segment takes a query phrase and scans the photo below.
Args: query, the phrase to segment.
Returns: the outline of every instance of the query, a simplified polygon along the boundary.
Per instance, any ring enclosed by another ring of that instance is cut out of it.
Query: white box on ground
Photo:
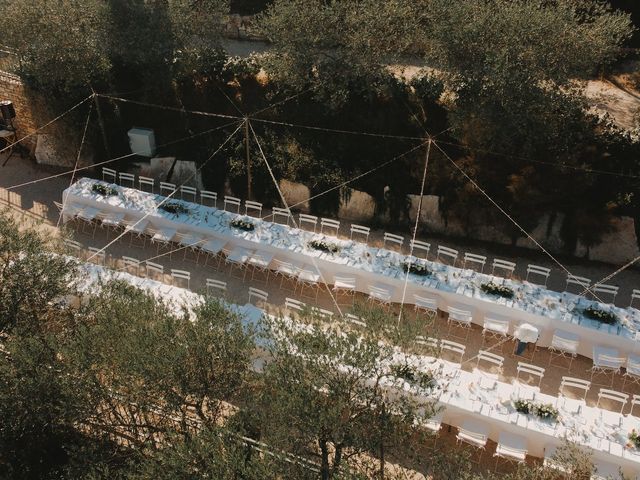
[[[148,157],[154,156],[156,147],[155,140],[155,135],[153,129],[141,128],[131,128],[128,132],[130,146],[132,153],[143,156]]]

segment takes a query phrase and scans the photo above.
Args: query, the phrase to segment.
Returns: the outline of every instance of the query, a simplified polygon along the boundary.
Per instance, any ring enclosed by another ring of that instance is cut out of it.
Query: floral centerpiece
[[[230,226],[237,229],[245,231],[252,231],[255,229],[255,225],[251,222],[240,218],[237,218],[230,222]]]
[[[308,243],[308,245],[310,248],[328,253],[334,254],[338,252],[341,248],[337,245],[323,240],[313,240]]]
[[[557,408],[550,404],[537,404],[529,400],[518,399],[513,402],[515,410],[526,415],[535,415],[546,420],[557,420],[559,413]]]
[[[425,264],[410,262],[405,262],[402,267],[405,273],[411,273],[420,276],[427,276],[431,273]]]
[[[513,298],[514,294],[513,289],[503,285],[498,285],[492,282],[482,284],[480,288],[484,292],[488,294],[494,295],[506,298]]]
[[[629,448],[633,448],[640,449],[640,435],[635,429],[631,429],[633,430],[628,434],[628,438],[629,442],[627,443],[627,447]]]
[[[103,184],[99,183],[96,183],[92,185],[92,191],[106,197],[107,196],[113,196],[118,194],[118,193],[117,189],[108,185]]]
[[[584,315],[587,317],[602,323],[610,325],[617,323],[617,316],[613,313],[609,311],[599,309],[595,307],[591,306],[583,310]]]
[[[158,207],[168,213],[176,215],[183,214],[189,214],[190,210],[183,205],[177,202],[165,202]]]
[[[434,375],[431,371],[422,372],[411,366],[405,363],[406,364],[398,364],[390,366],[390,373],[394,376],[425,390],[433,390],[437,385]]]

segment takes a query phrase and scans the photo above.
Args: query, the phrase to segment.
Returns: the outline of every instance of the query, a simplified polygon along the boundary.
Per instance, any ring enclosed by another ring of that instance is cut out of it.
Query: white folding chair
[[[472,316],[471,311],[449,306],[447,308],[448,313],[448,317],[447,321],[448,325],[448,335],[450,335],[453,326],[462,327],[466,332],[465,339],[467,339],[471,330],[472,320]]]
[[[268,300],[268,293],[262,290],[253,287],[249,287],[248,294],[248,303],[253,304],[256,306],[260,306],[266,304]]]
[[[623,384],[622,389],[624,389],[628,381],[635,384],[640,385],[640,356],[630,354],[627,359],[627,361],[624,375],[623,376]]]
[[[427,348],[432,351],[438,353],[440,352],[440,344],[437,338],[431,337],[425,337],[421,335],[417,335],[414,340],[416,345]],[[464,345],[463,350],[462,354],[464,354]],[[456,344],[459,345],[461,344]]]
[[[437,316],[438,310],[438,302],[436,298],[427,297],[416,294],[414,294],[414,310],[424,312],[427,316],[430,322]]]
[[[340,226],[340,222],[332,219],[326,218],[321,218],[320,221],[320,233],[324,233],[324,231],[325,227],[329,229],[334,231],[334,236],[338,237],[338,234]]]
[[[634,407],[640,405],[640,395],[634,394],[630,402],[630,409],[627,415],[627,416],[631,416],[637,418],[638,418],[634,413]]]
[[[145,264],[146,276],[148,278],[155,278],[160,277],[159,279],[161,282],[164,278],[164,267],[161,265],[147,260],[143,263]]]
[[[314,233],[316,232],[316,228],[318,219],[318,217],[312,215],[300,213],[299,216],[299,228],[303,228],[304,223],[305,224],[309,225]]]
[[[155,185],[155,181],[154,179],[149,177],[140,176],[138,178],[138,182],[139,188],[141,191],[145,191],[148,186],[150,194],[151,193],[153,193]]]
[[[514,272],[516,267],[516,263],[500,259],[494,259],[492,265],[492,275],[496,275],[495,274],[496,269],[501,270],[506,273],[505,277],[510,279]]]
[[[604,401],[608,403],[614,403],[620,406],[614,410],[621,414],[623,410],[629,399],[629,395],[624,393],[608,389],[601,388],[598,393],[598,400],[595,408],[602,408],[602,402]]]
[[[110,168],[104,167],[102,169],[102,178],[104,182],[110,181],[110,183],[117,183],[117,174],[116,170]]]
[[[312,298],[317,302],[320,289],[321,274],[315,265],[305,264],[299,268],[299,272],[296,279],[297,283],[300,288],[300,296],[304,298]]]
[[[354,234],[363,236],[364,238],[364,243],[367,243],[370,233],[370,228],[368,227],[355,224],[351,224],[350,231],[350,239],[354,240],[353,239]]]
[[[74,256],[80,258],[82,257],[82,245],[78,242],[73,240],[65,239],[63,242],[65,246],[66,250]]]
[[[254,213],[256,217],[260,218],[262,214],[262,210],[263,206],[262,203],[254,201],[247,200],[246,199],[244,203],[245,205],[245,213],[246,215],[250,215],[250,211]]]
[[[274,223],[278,223],[278,219],[283,217],[285,225],[289,226],[292,216],[288,209],[284,208],[274,207],[272,209],[272,219]]]
[[[232,211],[227,209],[229,205],[232,209],[235,209],[235,213],[239,214],[240,213],[241,201],[239,198],[231,196],[224,196],[223,209],[225,211]]]
[[[517,373],[515,381],[521,384],[530,385],[532,379],[535,383],[534,387],[540,388],[542,378],[544,377],[545,369],[541,367],[534,365],[529,364],[522,362],[518,362],[517,367]]]
[[[579,343],[579,338],[575,334],[558,329],[554,333],[551,344],[549,347],[549,366],[551,365],[554,358],[563,358],[569,360],[568,371],[571,371],[571,366],[573,361],[577,356],[577,351]]]
[[[176,269],[171,269],[171,273],[172,281],[173,285],[179,287],[185,283],[186,283],[186,289],[190,289],[190,280],[191,274],[187,271]],[[183,288],[185,287],[180,287]]]
[[[464,354],[466,350],[466,346],[462,344],[441,338],[440,343],[440,351],[442,356],[445,361],[454,363],[458,368],[460,368]]]
[[[204,190],[200,190],[200,201],[201,205],[206,206],[217,208],[217,192],[210,191]]]
[[[348,275],[336,274],[333,279],[333,286],[332,290],[336,293],[337,301],[341,295],[351,299],[350,303],[353,303],[355,300],[356,286],[356,278]]]
[[[176,185],[172,183],[168,182],[160,182],[160,194],[166,196],[172,195],[176,190]]]
[[[572,274],[568,274],[567,276],[565,289],[568,293],[570,286],[578,288],[575,293],[581,294],[586,289],[590,288],[591,280],[585,277],[576,276]]]
[[[272,271],[275,276],[281,278],[281,282],[279,287],[282,289],[284,281],[287,280],[296,281],[300,271],[300,265],[296,265],[291,262],[286,262],[275,258],[272,262]],[[295,293],[295,287],[290,290]]]
[[[595,284],[591,289],[593,297],[599,301],[602,301],[602,296],[603,294],[607,295],[611,295],[611,304],[615,304],[615,299],[617,295],[619,290],[618,286],[603,284]]]
[[[429,255],[431,245],[426,242],[415,240],[410,240],[410,247],[412,250],[412,255],[419,258],[428,259],[428,253]]]
[[[315,307],[311,307],[311,314],[317,319],[328,321],[332,319],[334,315],[333,311],[313,306]]]
[[[211,296],[212,292],[216,292],[218,296],[222,297],[226,296],[227,288],[227,283],[223,281],[207,278],[206,281],[207,295]]]
[[[92,247],[88,247],[88,254],[87,259],[91,259],[90,261],[99,265],[105,265],[106,259],[106,252],[101,248]]]
[[[640,298],[640,289],[633,289],[631,297],[630,305],[628,306],[633,307],[635,300]]]
[[[307,305],[303,302],[288,297],[286,298],[285,299],[285,308],[299,314],[303,312],[307,309]]]
[[[463,259],[463,269],[467,269],[467,264],[475,264],[479,266],[479,272],[482,273],[484,269],[486,262],[487,258],[486,256],[470,253],[465,253]]]
[[[132,273],[133,275],[138,276],[140,269],[140,260],[130,257],[126,256],[122,256],[123,267],[128,273]]]
[[[594,382],[594,376],[597,375],[611,376],[611,381],[602,385],[612,386],[614,381],[615,375],[621,373],[621,370],[625,363],[625,358],[619,356],[618,350],[606,347],[595,345],[593,348],[593,364],[591,370],[591,382],[598,384],[602,384]]]
[[[383,286],[377,285],[368,285],[368,301],[372,303],[376,303],[384,307],[388,308],[391,304],[391,291],[387,288]]]
[[[536,275],[544,277],[544,286],[547,287],[548,278],[549,278],[551,270],[550,268],[540,266],[531,264],[527,265],[526,277],[526,281],[530,281],[530,275]]]
[[[121,172],[119,174],[119,184],[122,186],[128,186],[132,188],[135,188],[135,177],[133,174]],[[129,184],[127,185],[124,184]]]
[[[366,324],[361,317],[355,315],[350,313],[346,313],[343,318],[350,323],[357,326],[362,328],[366,328],[367,326]]]
[[[495,388],[497,381],[503,373],[504,357],[497,355],[485,350],[479,350],[476,360],[476,370],[482,374],[481,379],[479,383],[479,387],[491,389]]]
[[[389,243],[396,247],[399,250],[401,250],[404,242],[404,237],[398,235],[385,232],[383,236],[383,247],[388,249],[387,244]]]
[[[478,449],[479,458],[475,461],[479,463],[488,440],[489,432],[490,431],[488,426],[475,420],[465,420],[458,430],[456,437],[457,444],[465,443]]]
[[[180,188],[180,198],[183,200],[189,200],[194,203],[196,202],[197,196],[197,192],[196,188],[189,186],[181,185]],[[189,197],[191,198],[185,198],[185,196]]]
[[[455,266],[459,252],[457,250],[447,247],[439,245],[437,251],[436,261],[441,261],[441,257],[448,258],[451,262],[451,266]]]
[[[524,463],[527,455],[527,442],[526,438],[509,432],[500,432],[499,437],[494,455],[496,458],[495,470],[497,470],[499,460],[503,459],[519,463]]]
[[[586,404],[586,396],[590,388],[591,384],[590,382],[585,380],[576,378],[563,376],[561,382],[558,393],[558,406],[561,406],[566,409],[571,413],[579,415]],[[562,406],[560,404],[562,400]]]
[[[484,320],[482,334],[484,342],[485,339],[492,338],[501,341],[506,339],[508,335],[510,325],[510,321],[507,319],[499,318],[495,316],[485,316]]]

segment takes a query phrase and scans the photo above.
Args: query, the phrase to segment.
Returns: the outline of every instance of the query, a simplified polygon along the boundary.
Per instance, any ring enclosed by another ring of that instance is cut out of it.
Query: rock
[[[370,195],[364,192],[348,188],[344,188],[341,192],[341,199],[338,214],[338,218],[364,222],[369,221],[374,217],[376,206],[374,198]]]
[[[138,174],[142,176],[153,178],[157,182],[166,180],[168,172],[175,161],[175,157],[159,157],[155,158],[151,158],[149,162],[144,162],[133,164],[139,169]]]
[[[34,155],[38,164],[47,165],[71,167],[75,166],[77,155],[77,145],[74,149],[59,142],[58,137],[50,134],[37,134],[36,145]],[[91,154],[87,153],[88,147],[85,143],[83,151],[78,163],[78,167],[90,166],[93,162],[93,158]]]
[[[590,248],[588,258],[593,260],[616,264],[623,264],[632,260],[640,255],[640,250],[638,246],[638,240],[635,231],[635,223],[633,218],[624,216],[613,220],[613,225],[615,229],[612,233],[606,234],[602,237],[602,241],[597,245]]]
[[[302,184],[282,179],[279,184],[283,195],[287,203],[293,210],[297,210],[305,213],[309,212],[310,207],[309,205],[310,191],[308,187]]]
[[[460,222],[453,219],[447,221],[440,211],[440,197],[433,195],[424,195],[423,197],[418,228],[426,231],[432,233],[455,236],[466,236],[464,225]],[[420,200],[420,195],[408,195],[411,204],[409,215],[411,222],[415,222]]]
[[[171,178],[171,182],[180,185],[184,184],[202,190],[203,186],[201,175],[199,171],[197,171],[197,166],[195,162],[178,160],[175,164]]]
[[[563,213],[558,213],[555,217],[550,229],[549,226],[550,214],[544,214],[541,218],[539,223],[530,233],[532,237],[547,249],[553,252],[561,252],[564,246],[564,242],[560,234],[565,217]],[[521,237],[516,241],[516,246],[532,249],[540,249],[532,240],[527,237]]]

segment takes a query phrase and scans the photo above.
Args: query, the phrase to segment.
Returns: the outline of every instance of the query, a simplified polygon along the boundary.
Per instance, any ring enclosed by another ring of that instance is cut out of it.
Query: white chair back
[[[299,216],[299,227],[302,228],[303,224],[307,224],[311,226],[312,230],[315,234],[318,218],[319,217],[311,215],[300,213]]]
[[[467,325],[471,325],[472,320],[472,316],[470,311],[450,306],[447,307],[448,315],[448,320]]]
[[[640,289],[633,289],[631,297],[630,305],[628,306],[633,306],[635,300],[640,299]]]
[[[173,280],[175,286],[175,283],[181,281],[185,281],[187,285],[187,288],[189,288],[191,274],[187,271],[176,269],[171,269],[171,276]]]
[[[438,302],[436,298],[427,297],[418,295],[419,294],[413,294],[416,308],[436,312],[437,314],[438,306]]]
[[[239,198],[231,196],[225,196],[224,199],[223,206],[223,210],[227,211],[231,211],[232,210],[228,210],[228,206],[231,206],[235,211],[235,213],[239,214],[240,212],[241,201]]]
[[[387,243],[390,243],[394,245],[398,248],[401,249],[404,241],[404,237],[398,235],[385,232],[383,238],[383,245],[386,249],[387,247]]]
[[[526,280],[529,281],[530,275],[536,275],[544,277],[544,285],[546,288],[551,269],[549,268],[540,266],[532,264],[527,265]]]
[[[196,188],[188,186],[182,185],[180,187],[180,191],[181,199],[186,201],[185,196],[190,197],[190,201],[195,202],[196,202],[197,196],[197,192]]]
[[[522,362],[518,362],[517,367],[517,372],[516,381],[521,382],[521,375],[525,374],[536,379],[537,387],[540,387],[541,381],[544,376],[545,370],[544,368]]]
[[[324,233],[324,229],[327,228],[334,231],[333,233],[334,233],[337,237],[340,226],[340,222],[332,219],[326,218],[321,218],[320,221],[320,233]]]
[[[506,272],[508,277],[511,277],[516,267],[516,263],[500,259],[494,259],[492,265],[492,275],[495,274],[496,269]]]
[[[284,208],[274,207],[272,209],[272,218],[273,222],[277,222],[279,217],[280,218],[284,218],[285,222],[285,223],[288,227],[290,225],[291,215],[288,209]]]
[[[164,269],[163,265],[158,264],[147,260],[147,261],[144,262],[145,264],[147,275],[148,277],[150,272],[153,272],[162,275],[164,274]]]
[[[103,248],[92,247],[88,247],[88,253],[89,251],[88,258],[89,258],[94,262],[103,265],[105,264],[106,257],[106,253]]]
[[[362,328],[366,328],[367,326],[365,322],[363,321],[361,317],[355,315],[350,313],[346,313],[343,318],[350,323]]]
[[[200,201],[201,205],[206,206],[212,206],[217,209],[217,192],[210,191],[204,190],[200,190]]]
[[[571,274],[567,275],[565,290],[569,291],[568,290],[570,286],[577,287],[577,293],[583,294],[582,293],[584,290],[590,288],[591,280],[585,277],[582,277]]]
[[[629,395],[624,393],[608,389],[601,388],[598,394],[598,399],[597,403],[596,408],[601,408],[601,402],[604,400],[611,402],[619,403],[619,413],[623,413],[622,412],[629,398]]]
[[[457,250],[447,247],[439,245],[437,250],[437,254],[436,261],[439,261],[443,257],[448,258],[451,262],[454,267],[459,253]]]
[[[510,320],[506,319],[497,318],[493,316],[486,316],[484,320],[483,327],[483,332],[489,332],[505,336],[508,334],[509,329],[510,325]]]
[[[577,349],[579,344],[579,341],[574,335],[564,331],[556,330],[554,333],[550,347],[551,348],[556,350],[573,354],[577,353]]]
[[[64,245],[66,246],[68,250],[73,251],[77,257],[82,249],[82,245],[78,242],[73,240],[65,239],[64,241]]]
[[[138,275],[141,261],[132,257],[124,256],[122,256],[123,265],[125,269],[134,269],[135,271],[135,275]]]
[[[559,396],[566,397],[566,393],[565,390],[568,389],[576,390],[581,393],[582,397],[581,400],[584,400],[591,385],[591,382],[581,379],[570,377],[562,376],[561,383],[559,389]]]
[[[211,295],[212,291],[216,291],[222,296],[226,295],[227,289],[227,283],[219,280],[206,278],[207,295]]]
[[[149,192],[153,193],[155,185],[155,181],[154,179],[149,177],[139,176],[138,179],[139,189],[146,192],[145,187],[149,187]]]
[[[248,298],[248,303],[253,303],[254,299],[256,302],[255,306],[260,306],[256,303],[266,303],[268,300],[268,292],[253,287],[249,287]]]
[[[438,339],[431,337],[426,337],[419,335],[415,337],[415,343],[418,345],[427,347],[436,351],[440,349],[439,343]],[[464,354],[464,348],[462,352]],[[457,350],[456,353],[460,353]]]
[[[258,217],[261,217],[262,213],[263,204],[259,202],[247,200],[246,199],[244,203],[245,205],[245,213],[246,215],[250,215],[250,211]]]
[[[440,347],[443,352],[447,352],[459,356],[458,361],[455,363],[461,364],[466,348],[466,346],[462,344],[445,339],[441,339],[440,343]]]
[[[487,258],[486,256],[470,253],[465,253],[463,259],[463,269],[466,268],[468,263],[476,264],[480,266],[480,272],[482,273],[484,269],[486,262]]]
[[[160,182],[160,194],[165,196],[172,195],[176,190],[176,185],[172,183],[168,182]]]
[[[615,303],[615,299],[619,291],[619,287],[617,286],[605,284],[596,284],[591,289],[592,293],[596,298],[601,299],[601,295],[603,294],[607,295],[611,295],[611,303]]]
[[[135,186],[135,177],[133,174],[121,172],[120,174],[119,172],[119,181],[121,186],[128,186],[132,188],[136,187]]]
[[[492,369],[497,371],[501,373],[503,369],[504,357],[498,355],[485,350],[480,350],[477,356],[476,367],[479,368],[481,363],[486,364]]]
[[[117,180],[117,174],[116,170],[110,168],[104,167],[102,169],[102,178],[104,182],[110,181],[110,183],[117,183],[116,178]]]
[[[355,234],[357,235],[361,235],[365,237],[365,244],[366,242],[367,244],[370,233],[370,228],[368,227],[355,224],[351,224],[350,231],[350,238],[353,239],[353,235]]]
[[[306,304],[298,300],[296,300],[288,297],[286,298],[285,299],[285,307],[290,310],[295,310],[293,311],[301,312],[307,307]]]
[[[415,240],[410,240],[410,247],[414,256],[422,258],[427,259],[429,254],[431,245],[426,242]]]
[[[633,414],[634,408],[638,405],[640,405],[640,395],[636,394],[634,394],[630,402],[630,409],[628,413],[628,415],[632,416],[636,416]]]

